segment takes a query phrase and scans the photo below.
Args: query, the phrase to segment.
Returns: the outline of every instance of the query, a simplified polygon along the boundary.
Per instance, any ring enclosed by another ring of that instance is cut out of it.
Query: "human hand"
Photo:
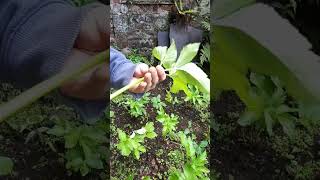
[[[142,63],[137,65],[134,73],[132,81],[140,78],[144,77],[144,81],[137,85],[129,89],[130,92],[135,93],[142,93],[146,92],[155,88],[158,83],[165,80],[166,79],[166,75],[165,71],[162,66],[158,65],[157,67],[150,67],[146,64]]]
[[[89,11],[84,19],[82,20],[81,27],[79,34],[75,41],[73,49],[70,55],[66,60],[64,67],[64,70],[67,70],[79,64],[87,62],[91,60],[94,56],[100,52],[104,51],[109,48],[109,30],[108,15],[109,9],[104,5],[100,4],[96,7],[92,7]],[[66,83],[61,86],[60,91],[65,95],[86,100],[91,100],[106,99],[107,87],[109,79],[107,70],[107,58],[106,63],[101,66],[96,68],[76,79]]]

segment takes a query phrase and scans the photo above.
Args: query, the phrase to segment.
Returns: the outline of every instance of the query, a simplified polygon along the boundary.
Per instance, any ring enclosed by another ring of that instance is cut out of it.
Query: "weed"
[[[297,118],[292,115],[293,112],[297,112],[297,109],[292,108],[285,104],[287,97],[285,92],[278,78],[274,77],[269,78],[265,76],[251,73],[250,79],[254,86],[252,89],[251,93],[255,98],[257,106],[253,111],[248,111],[244,113],[238,122],[243,126],[249,125],[255,122],[264,124],[270,137],[273,133],[273,126],[278,123],[283,127],[283,130],[287,135],[292,136],[294,132],[296,121],[297,123]]]
[[[162,108],[167,106],[166,105],[166,104],[161,101],[161,97],[159,94],[157,97],[153,97],[151,100],[152,104],[152,106],[158,110],[164,109]]]
[[[140,154],[146,152],[146,148],[143,145],[145,137],[146,138],[152,139],[156,137],[157,135],[154,131],[154,126],[152,122],[148,122],[145,126],[138,130],[135,130],[130,136],[126,135],[126,133],[120,129],[117,129],[118,132],[119,142],[116,146],[117,146],[118,150],[120,150],[122,155],[125,156],[129,156],[132,152],[133,154],[136,159],[140,159]]]
[[[68,121],[59,120],[54,127],[47,131],[48,134],[57,136],[63,138],[66,150],[65,157],[66,161],[66,168],[76,172],[80,171],[83,176],[87,175],[90,171],[90,169],[103,169],[105,163],[107,159],[107,147],[105,146],[107,142],[106,133],[102,129],[95,126],[82,125],[78,126]]]
[[[165,99],[167,102],[172,104],[173,105],[181,103],[180,102],[177,97],[173,97],[170,91],[166,91],[167,93],[166,94],[166,98]]]
[[[198,146],[197,145],[191,138],[192,137],[187,137],[184,133],[180,132],[179,133],[180,141],[186,152],[186,154],[188,158],[187,162],[183,167],[183,171],[176,170],[176,171],[171,172],[170,177],[169,175],[169,180],[190,179],[205,179],[209,180],[208,173],[210,172],[208,168],[206,166],[207,163],[208,165],[207,154],[205,150],[201,151],[197,151]]]
[[[201,94],[201,93],[197,87],[192,85],[188,85],[189,92],[190,92],[185,99],[186,102],[191,102],[200,112],[203,107],[207,107],[208,105],[209,100],[209,96],[207,95]]]
[[[170,135],[168,136],[173,137],[174,133],[175,130],[178,123],[178,116],[177,116],[173,114],[169,115],[164,112],[164,110],[159,110],[158,112],[158,116],[155,118],[161,123],[162,123],[163,128],[162,129],[162,135],[165,136]]]
[[[129,98],[125,103],[126,106],[128,107],[130,115],[134,117],[136,117],[143,116],[143,117],[147,115],[145,108],[146,101],[145,103],[144,99],[137,99]]]

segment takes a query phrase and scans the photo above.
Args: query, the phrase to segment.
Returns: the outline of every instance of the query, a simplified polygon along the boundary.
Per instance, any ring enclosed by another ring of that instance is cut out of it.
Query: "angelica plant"
[[[297,113],[298,109],[290,107],[286,103],[287,95],[279,78],[275,77],[270,77],[254,73],[250,73],[250,80],[253,85],[251,88],[251,93],[253,97],[255,97],[256,102],[256,106],[252,109],[248,109],[240,118],[238,122],[241,126],[246,126],[250,125],[254,123],[263,127],[267,130],[267,132],[271,137],[273,134],[273,127],[277,125],[281,125],[284,131],[288,136],[292,136],[294,134],[297,121],[296,117],[291,114],[293,113]]]
[[[84,125],[77,126],[73,123],[68,121],[61,120],[57,121],[55,126],[47,131],[48,134],[60,137],[64,140],[66,151],[64,158],[66,159],[66,168],[71,170],[75,172],[80,172],[82,176],[86,175],[93,169],[103,169],[107,161],[107,147],[106,147],[108,139],[107,138],[105,129],[102,125],[102,122],[98,122],[97,124],[92,126]]]
[[[191,93],[186,85],[191,84],[197,86],[202,93],[210,94],[210,81],[206,73],[200,68],[195,64],[191,62],[197,54],[199,49],[200,43],[195,43],[189,44],[184,47],[180,53],[179,57],[177,57],[177,51],[176,46],[174,40],[169,48],[165,46],[159,46],[153,49],[152,54],[154,57],[160,61],[160,65],[164,67],[166,72],[168,72],[168,76],[173,80],[173,84],[170,91],[176,93],[182,90],[188,95]],[[131,82],[126,86],[111,94],[110,98],[111,100],[132,87],[144,81],[144,78],[140,78],[135,80]]]
[[[178,135],[180,139],[181,144],[184,148],[188,159],[187,160],[186,164],[184,164],[183,169],[183,171],[177,170],[174,171],[170,173],[169,180],[194,179],[198,179],[209,180],[209,179],[208,175],[210,171],[209,170],[206,166],[208,164],[207,155],[206,151],[203,149],[200,151],[198,151],[198,145],[193,141],[191,137],[187,137],[183,132],[179,132]]]
[[[161,97],[159,94],[157,97],[153,97],[151,100],[152,104],[152,106],[158,110],[164,109],[162,108],[167,106],[166,105],[166,104],[161,101]]]
[[[169,135],[171,138],[173,135],[175,130],[178,123],[178,116],[177,116],[173,114],[169,115],[165,113],[163,109],[158,111],[158,114],[156,118],[162,125],[163,127],[162,131],[162,135],[165,136]]]
[[[166,101],[174,105],[177,104],[181,103],[180,102],[177,97],[173,97],[170,91],[166,91],[167,93],[165,99]]]
[[[197,107],[202,107],[208,105],[209,100],[209,96],[205,96],[207,95],[201,93],[197,87],[192,85],[188,85],[189,91],[190,91],[189,96],[188,95],[185,99],[186,102],[190,102]]]
[[[130,115],[137,118],[137,117],[142,116],[146,116],[145,104],[146,102],[142,99],[137,99],[129,98],[124,104],[128,107]]]
[[[135,159],[140,159],[140,154],[146,152],[146,148],[144,146],[144,142],[145,138],[152,139],[154,139],[157,135],[154,131],[154,126],[153,122],[150,122],[140,129],[134,131],[130,136],[120,129],[117,129],[118,134],[119,142],[116,146],[123,156],[129,156],[130,154],[134,154]]]

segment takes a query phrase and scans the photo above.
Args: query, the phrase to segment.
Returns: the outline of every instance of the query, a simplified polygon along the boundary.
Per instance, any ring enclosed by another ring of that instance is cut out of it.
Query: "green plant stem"
[[[141,78],[137,79],[133,81],[127,85],[118,90],[110,95],[110,100],[111,100],[121,94],[134,86],[139,84],[140,83],[144,81],[144,78]]]
[[[21,109],[27,106],[48,93],[53,90],[57,88],[66,82],[71,80],[75,78],[80,75],[85,73],[92,69],[101,65],[104,63],[108,62],[109,58],[109,50],[105,50],[107,51],[101,53],[96,56],[90,61],[80,64],[77,66],[70,67],[69,69],[64,70],[50,78],[42,82],[27,90],[8,102],[4,104],[0,105],[0,123],[10,116],[14,114]]]
[[[144,78],[138,78],[140,79],[135,79],[137,80],[133,81],[129,84],[123,87],[110,95],[110,100],[111,100],[121,94],[134,86],[139,84],[140,83],[144,81]],[[171,69],[165,69],[165,73],[166,72],[170,70],[173,70]],[[166,75],[170,77],[173,74],[168,74]]]

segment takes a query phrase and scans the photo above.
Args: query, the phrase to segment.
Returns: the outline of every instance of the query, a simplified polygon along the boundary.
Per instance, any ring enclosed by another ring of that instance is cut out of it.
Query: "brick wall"
[[[111,0],[111,43],[122,49],[127,47],[130,48],[139,49],[140,53],[149,54],[153,47],[157,46],[157,31],[164,31],[168,30],[169,26],[169,14],[173,5],[172,1],[170,0]]]

